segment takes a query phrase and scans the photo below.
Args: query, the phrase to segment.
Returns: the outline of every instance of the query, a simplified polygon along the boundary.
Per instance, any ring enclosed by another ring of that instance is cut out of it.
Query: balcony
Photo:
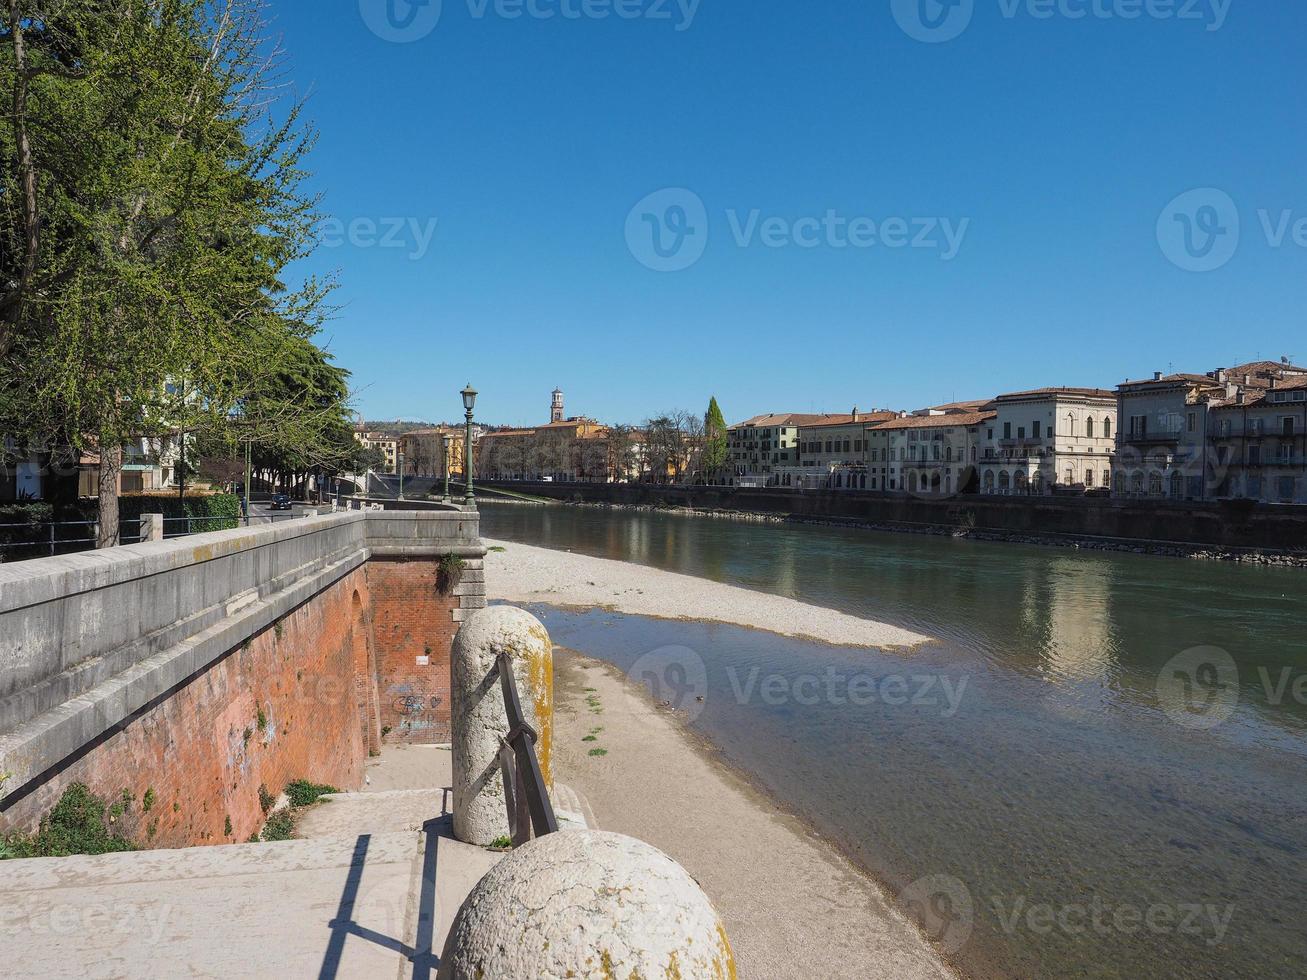
[[[1122,441],[1126,444],[1135,445],[1158,444],[1179,444],[1182,434],[1179,430],[1174,431],[1161,431],[1137,433],[1133,432],[1126,432],[1121,434]]]

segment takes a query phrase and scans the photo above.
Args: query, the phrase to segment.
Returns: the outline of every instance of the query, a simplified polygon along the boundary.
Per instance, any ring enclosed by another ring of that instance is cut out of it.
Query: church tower
[[[562,390],[556,389],[552,392],[551,415],[551,422],[556,423],[564,420],[564,396]]]

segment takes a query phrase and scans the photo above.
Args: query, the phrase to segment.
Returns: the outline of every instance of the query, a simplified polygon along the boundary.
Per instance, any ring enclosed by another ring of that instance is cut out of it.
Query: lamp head
[[[470,384],[461,392],[466,412],[471,412],[473,411],[478,393]]]

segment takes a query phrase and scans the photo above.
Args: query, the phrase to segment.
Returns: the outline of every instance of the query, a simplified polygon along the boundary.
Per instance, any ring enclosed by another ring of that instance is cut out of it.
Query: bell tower
[[[556,423],[564,420],[564,395],[561,390],[556,389],[552,392],[551,413],[551,422]]]

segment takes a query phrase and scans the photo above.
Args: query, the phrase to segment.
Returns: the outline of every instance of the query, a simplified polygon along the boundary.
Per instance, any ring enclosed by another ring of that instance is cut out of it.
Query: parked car
[[[293,506],[290,498],[288,494],[280,493],[282,494],[275,494],[272,499],[271,506],[271,510],[292,510]]]

